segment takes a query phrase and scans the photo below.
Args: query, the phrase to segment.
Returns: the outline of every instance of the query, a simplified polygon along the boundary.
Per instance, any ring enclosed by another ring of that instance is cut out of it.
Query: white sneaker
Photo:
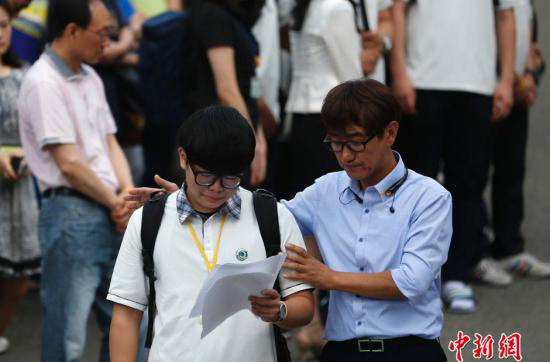
[[[505,269],[516,274],[523,276],[542,278],[550,277],[550,263],[544,262],[541,261],[534,256],[525,252],[518,254],[502,259],[500,262],[501,266]]]
[[[498,262],[491,258],[484,258],[473,268],[473,277],[478,280],[482,282],[490,285],[503,287],[508,286],[512,283],[512,277]]]
[[[9,349],[10,344],[8,339],[6,337],[0,336],[0,354],[2,354],[8,351]]]
[[[443,284],[442,291],[442,298],[447,308],[447,311],[451,313],[462,314],[475,312],[477,308],[477,303],[474,296],[473,289],[468,285],[461,281],[448,281]]]

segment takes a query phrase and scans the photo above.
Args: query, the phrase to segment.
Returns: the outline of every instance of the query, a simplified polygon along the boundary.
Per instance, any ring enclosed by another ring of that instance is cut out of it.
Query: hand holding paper
[[[189,318],[202,316],[203,330],[201,336],[202,339],[226,319],[241,310],[251,308],[248,298],[251,295],[262,296],[261,291],[265,289],[271,289],[279,273],[286,256],[285,254],[280,254],[261,261],[244,264],[236,264],[230,263],[217,266],[205,282],[198,296]]]

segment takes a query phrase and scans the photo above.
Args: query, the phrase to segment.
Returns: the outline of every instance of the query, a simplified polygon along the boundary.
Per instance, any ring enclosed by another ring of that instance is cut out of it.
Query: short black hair
[[[401,112],[399,104],[389,87],[375,80],[365,78],[347,81],[333,88],[327,95],[324,101],[321,112],[321,118],[326,130],[330,134],[342,134],[349,125],[357,125],[365,129],[368,135],[375,134],[381,136],[389,123],[393,121],[400,121]]]
[[[5,52],[2,56],[2,62],[3,64],[13,68],[21,68],[23,64],[22,63],[13,50],[12,45],[5,51]],[[5,10],[9,17],[10,21],[13,19],[13,15],[10,13],[11,9],[9,5],[8,0],[0,0],[0,8]]]
[[[197,165],[211,172],[228,175],[242,174],[250,165],[253,160],[256,142],[254,132],[245,118],[234,108],[223,106],[210,106],[199,110],[188,117],[178,129],[177,144],[185,150],[189,164]]]
[[[62,36],[66,28],[70,23],[74,23],[81,28],[85,29],[89,26],[92,16],[90,6],[91,0],[49,0],[47,21],[48,39],[53,40],[59,38]]]

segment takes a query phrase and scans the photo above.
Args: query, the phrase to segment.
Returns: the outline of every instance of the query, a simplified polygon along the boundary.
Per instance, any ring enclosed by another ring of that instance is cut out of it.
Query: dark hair
[[[234,108],[223,106],[210,106],[199,110],[188,117],[179,128],[177,138],[178,145],[184,149],[189,163],[197,165],[209,171],[222,174],[238,174],[244,172],[249,166],[253,159],[256,145],[254,132],[244,117]]]
[[[392,121],[400,121],[400,107],[390,88],[375,80],[369,79],[360,79],[347,81],[331,89],[325,98],[321,112],[321,119],[328,133],[333,134],[340,134],[344,133],[346,127],[350,125],[357,125],[364,128],[368,135],[377,134],[382,135],[387,125]]]
[[[296,31],[300,32],[303,26],[305,19],[311,0],[296,0],[295,6],[293,7],[292,12],[293,24],[292,29]]]
[[[87,28],[91,21],[92,16],[90,6],[91,0],[49,0],[48,9],[47,25],[48,33],[48,39],[53,40],[59,38],[62,36],[66,28],[70,23],[74,23],[81,28]]]
[[[14,68],[18,68],[22,67],[22,63],[18,57],[16,55],[13,50],[11,44],[10,46],[2,56],[2,63],[7,66]],[[8,15],[11,22],[12,17],[10,8],[10,7],[6,0],[0,0],[0,8],[4,9]]]
[[[265,0],[242,0],[239,4],[241,8],[245,10],[241,19],[242,22],[248,27],[252,28],[256,23],[260,17],[265,4]]]

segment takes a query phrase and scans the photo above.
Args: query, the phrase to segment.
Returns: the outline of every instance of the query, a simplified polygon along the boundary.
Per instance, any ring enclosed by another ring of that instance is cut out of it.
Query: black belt
[[[343,348],[352,350],[356,350],[359,352],[382,352],[399,349],[408,348],[415,345],[425,343],[440,343],[436,340],[432,340],[414,336],[405,336],[391,339],[379,339],[361,338],[342,341],[330,341],[329,343],[336,344],[339,348]]]
[[[69,196],[81,198],[88,200],[90,200],[90,198],[77,191],[77,190],[62,186],[61,187],[51,188],[44,191],[42,195],[44,198],[48,198],[57,195]]]

